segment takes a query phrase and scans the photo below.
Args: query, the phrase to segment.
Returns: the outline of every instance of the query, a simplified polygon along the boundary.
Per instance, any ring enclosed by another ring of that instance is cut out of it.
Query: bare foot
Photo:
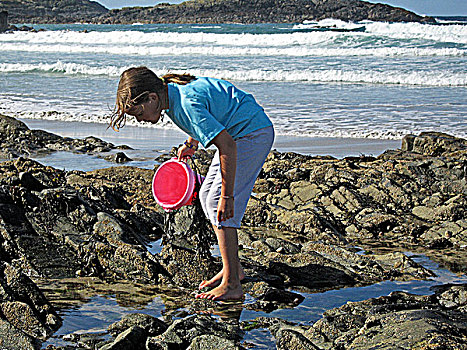
[[[195,298],[209,299],[211,300],[218,301],[237,300],[241,300],[243,297],[243,293],[242,288],[240,283],[238,286],[232,286],[226,283],[225,284],[221,284],[217,287],[207,292],[201,293],[196,295]]]
[[[209,288],[213,288],[219,286],[221,282],[223,275],[223,268],[222,270],[209,280],[205,280],[201,282],[199,286],[199,290],[200,290],[207,287]],[[240,281],[244,279],[245,275],[242,267],[240,267],[239,272],[239,279]]]

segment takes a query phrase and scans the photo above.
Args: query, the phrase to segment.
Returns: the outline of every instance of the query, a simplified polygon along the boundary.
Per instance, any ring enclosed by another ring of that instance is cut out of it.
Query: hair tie
[[[161,80],[164,85],[166,83],[164,77],[160,77]]]

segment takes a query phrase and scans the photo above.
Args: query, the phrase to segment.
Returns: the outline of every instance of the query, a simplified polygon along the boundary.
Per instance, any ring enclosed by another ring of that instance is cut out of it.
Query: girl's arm
[[[227,131],[223,130],[213,139],[212,143],[217,147],[219,151],[221,170],[222,180],[221,197],[219,201],[218,208],[217,218],[219,222],[229,219],[234,216],[234,200],[233,196],[234,190],[236,169],[237,155],[237,150],[236,143]]]
[[[184,144],[179,148],[177,152],[178,160],[180,161],[185,157],[189,157],[193,155],[196,151],[198,148],[199,141],[196,140],[191,137],[189,137],[187,141],[187,143],[191,145],[191,147],[189,147],[185,144]]]

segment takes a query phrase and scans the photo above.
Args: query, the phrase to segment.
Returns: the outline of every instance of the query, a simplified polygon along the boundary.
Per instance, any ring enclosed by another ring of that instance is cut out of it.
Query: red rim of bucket
[[[152,184],[152,192],[153,196],[156,201],[162,208],[166,210],[170,210],[177,209],[188,203],[184,203],[189,201],[191,197],[187,199],[187,195],[190,191],[192,194],[194,190],[195,174],[191,170],[188,164],[181,162],[176,158],[174,158],[168,161],[167,161],[160,165],[153,177]],[[176,203],[170,204],[165,203],[160,201],[157,197],[155,189],[155,181],[158,174],[161,169],[163,169],[163,166],[171,163],[175,163],[181,167],[182,167],[187,177],[187,184],[186,189],[180,199]]]

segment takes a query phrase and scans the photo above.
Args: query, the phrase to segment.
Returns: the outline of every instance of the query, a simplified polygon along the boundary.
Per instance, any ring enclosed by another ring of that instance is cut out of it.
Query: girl
[[[116,111],[112,116],[110,125],[115,131],[124,126],[127,115],[135,116],[136,120],[157,123],[163,110],[177,126],[190,136],[178,150],[178,159],[194,155],[200,143],[206,148],[212,145],[218,148],[200,191],[199,196],[204,212],[213,225],[218,241],[223,267],[221,271],[209,280],[201,283],[199,288],[210,287],[210,291],[197,294],[196,297],[217,300],[233,300],[243,298],[243,293],[240,281],[244,277],[238,254],[238,240],[237,233],[256,179],[273,144],[274,132],[272,124],[262,108],[251,95],[242,91],[227,81],[184,74],[167,74],[160,78],[146,67],[129,68],[121,74],[118,87],[116,103]]]

